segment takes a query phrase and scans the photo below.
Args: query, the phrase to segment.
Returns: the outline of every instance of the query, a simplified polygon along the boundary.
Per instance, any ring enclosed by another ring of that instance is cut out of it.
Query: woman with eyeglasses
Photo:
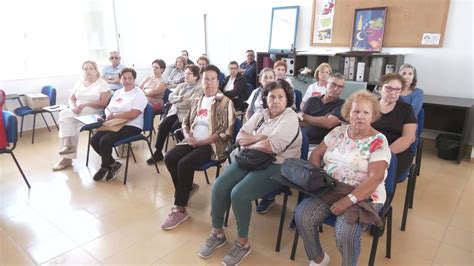
[[[381,96],[379,100],[381,108],[381,118],[374,122],[372,126],[377,130],[385,135],[389,143],[391,152],[397,155],[397,167],[396,176],[398,177],[406,171],[412,163],[414,155],[409,147],[416,139],[417,121],[412,106],[400,100],[400,96],[405,87],[405,79],[399,74],[392,73],[381,77],[379,84]]]
[[[162,75],[166,68],[166,64],[164,60],[160,59],[155,59],[152,63],[153,74],[147,77],[142,80],[139,86],[143,91],[148,101],[153,108],[155,112],[161,111],[163,107],[164,101],[164,96],[166,89],[166,83]]]

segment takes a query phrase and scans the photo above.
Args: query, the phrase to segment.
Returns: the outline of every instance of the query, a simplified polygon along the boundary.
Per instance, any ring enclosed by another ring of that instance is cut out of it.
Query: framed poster
[[[387,7],[376,7],[374,8],[365,8],[355,9],[355,13],[352,31],[351,51],[364,52],[380,52],[382,48],[385,26],[386,19],[387,15]]]

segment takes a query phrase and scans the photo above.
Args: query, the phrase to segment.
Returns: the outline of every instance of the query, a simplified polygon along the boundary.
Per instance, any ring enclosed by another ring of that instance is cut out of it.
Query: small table
[[[474,111],[474,99],[452,97],[431,95],[424,95],[424,102],[423,106],[425,113],[425,121],[424,128],[427,129],[453,133],[461,135],[461,143],[457,158],[457,163],[459,164],[468,148],[474,144],[472,138],[472,118]]]

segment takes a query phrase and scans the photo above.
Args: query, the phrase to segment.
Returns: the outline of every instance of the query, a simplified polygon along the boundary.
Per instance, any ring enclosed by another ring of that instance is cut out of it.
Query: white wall
[[[167,58],[167,63],[178,54],[181,49],[188,49],[193,61],[205,50],[199,37],[192,41],[172,40],[165,51],[150,51],[154,46],[145,43],[148,35],[152,34],[157,27],[168,27],[188,25],[202,25],[202,14],[208,14],[208,55],[212,63],[218,66],[223,72],[227,72],[226,68],[229,61],[234,60],[240,62],[245,61],[245,50],[267,51],[272,7],[299,5],[300,9],[296,47],[297,51],[315,53],[341,52],[348,51],[350,47],[319,48],[310,46],[312,0],[265,0],[215,1],[211,0],[191,1],[180,0],[166,6],[150,4],[152,0],[138,0],[129,5],[127,1],[117,0],[119,30],[124,32],[120,40],[123,50],[124,63],[133,64],[138,68],[139,78],[146,74],[150,58],[158,57]],[[452,0],[449,12],[443,48],[384,48],[383,52],[406,54],[405,61],[416,65],[419,75],[419,87],[423,88],[426,94],[443,95],[468,98],[474,98],[473,79],[473,30],[472,16],[474,7],[472,0]],[[0,87],[10,93],[37,92],[44,84],[53,84],[58,90],[58,103],[66,103],[68,91],[79,78],[80,68],[77,75],[34,79],[13,80],[0,82]],[[173,38],[171,32],[166,30],[165,37]],[[185,26],[181,33],[190,35]],[[184,12],[183,6],[187,6],[188,12]],[[31,127],[27,120],[25,128]],[[134,59],[127,60],[127,54]],[[150,12],[147,7],[157,12]],[[159,37],[152,40],[158,41]]]

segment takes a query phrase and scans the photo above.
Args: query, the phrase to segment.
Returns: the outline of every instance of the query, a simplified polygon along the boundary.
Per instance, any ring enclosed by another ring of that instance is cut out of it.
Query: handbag
[[[276,160],[275,155],[258,150],[254,149],[244,149],[239,152],[235,155],[235,159],[239,167],[243,170],[251,171],[256,170],[261,170],[265,169],[272,163]],[[298,126],[298,131],[293,139],[286,147],[283,152],[287,150],[291,146],[298,136],[300,131]],[[262,124],[264,120],[262,116],[262,118],[255,129],[255,132]]]
[[[103,122],[102,126],[97,129],[99,131],[107,131],[118,132],[129,120],[121,118],[113,118],[113,119]]]
[[[297,158],[289,158],[284,161],[281,168],[281,178],[291,187],[296,187],[301,190],[302,190],[307,194],[314,196],[319,196],[323,194],[337,185],[337,181],[328,174],[322,169],[305,160]]]

